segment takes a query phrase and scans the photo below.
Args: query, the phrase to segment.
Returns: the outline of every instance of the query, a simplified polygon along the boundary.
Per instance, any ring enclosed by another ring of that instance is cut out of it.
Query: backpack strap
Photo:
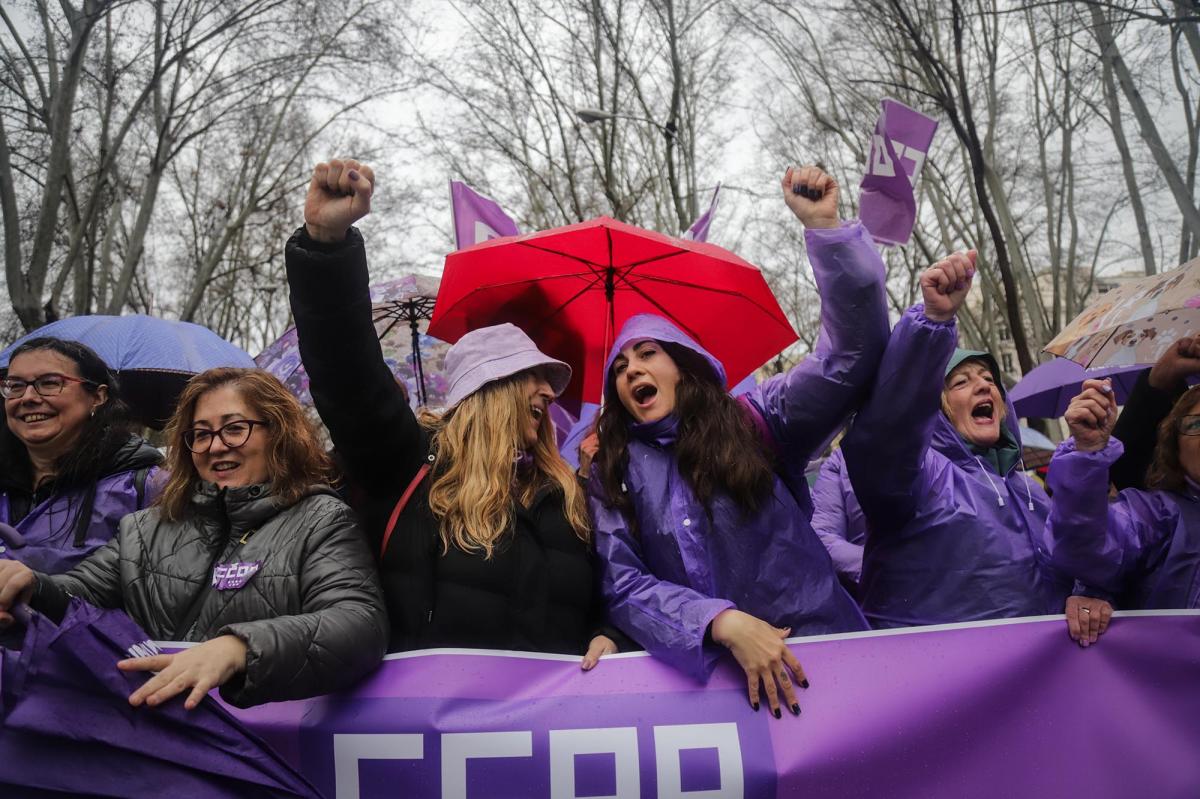
[[[150,467],[146,466],[138,469],[134,473],[134,485],[137,509],[142,509],[144,506],[146,486]]]
[[[419,485],[430,471],[435,457],[431,452],[425,464],[421,466],[393,508],[383,535],[380,552],[381,561],[386,552],[390,539],[399,520],[401,514]]]

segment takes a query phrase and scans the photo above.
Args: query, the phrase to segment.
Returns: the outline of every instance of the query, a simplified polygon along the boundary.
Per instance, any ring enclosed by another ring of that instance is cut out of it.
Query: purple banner
[[[1200,611],[1119,613],[1099,645],[1083,650],[1069,640],[1062,616],[796,639],[790,642],[813,687],[800,693],[802,716],[778,719],[747,705],[744,675],[729,658],[703,687],[640,652],[606,658],[593,672],[583,673],[574,658],[444,649],[391,656],[354,694],[236,711],[237,716],[289,758],[331,798],[412,797],[922,797],[1194,797],[1200,794]]]
[[[518,235],[519,230],[516,224],[496,202],[477,192],[461,181],[450,181],[451,202],[457,249],[461,249],[490,239]]]
[[[719,182],[714,190],[708,209],[680,236],[684,239],[702,242],[706,242],[714,213],[717,207],[721,185]]]
[[[889,245],[907,244],[917,215],[913,189],[924,163],[938,125],[937,121],[890,98],[881,100],[881,113],[872,136],[867,171],[860,185],[860,217],[864,225],[878,243]]]

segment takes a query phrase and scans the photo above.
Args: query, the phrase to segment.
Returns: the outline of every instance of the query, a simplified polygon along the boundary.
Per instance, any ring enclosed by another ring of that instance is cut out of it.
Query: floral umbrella
[[[428,321],[438,289],[438,279],[419,275],[407,275],[398,279],[379,284],[370,288],[375,325],[385,362],[397,379],[405,385],[411,406],[440,407],[444,405],[448,384],[443,372],[445,355],[450,345],[427,334]],[[255,358],[257,365],[275,375],[310,410],[313,404],[308,376],[301,362],[296,329],[292,327]]]
[[[1085,367],[1096,369],[1154,363],[1178,338],[1200,331],[1200,258],[1196,258],[1169,272],[1144,278],[1121,286],[1097,297],[1046,346],[1045,351],[1068,358]]]

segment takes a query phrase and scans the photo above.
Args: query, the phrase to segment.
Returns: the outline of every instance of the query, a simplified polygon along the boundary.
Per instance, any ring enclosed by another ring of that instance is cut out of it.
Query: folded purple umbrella
[[[74,599],[59,626],[37,612],[25,617],[25,633],[20,650],[0,649],[0,785],[11,788],[2,795],[22,795],[17,789],[53,790],[81,796],[114,796],[160,795],[166,785],[177,795],[213,797],[317,797],[321,795],[285,761],[209,697],[189,712],[178,697],[158,707],[131,707],[126,697],[147,680],[149,674],[118,671],[117,660],[156,651],[146,634],[121,611],[98,609]]]
[[[1066,358],[1056,358],[1031,370],[1013,388],[1008,394],[1019,417],[1056,418],[1063,415],[1072,398],[1080,392],[1083,380],[1110,378],[1118,404],[1123,404],[1133,388],[1141,371],[1147,369],[1150,365],[1143,364],[1096,370],[1086,370],[1076,362]]]

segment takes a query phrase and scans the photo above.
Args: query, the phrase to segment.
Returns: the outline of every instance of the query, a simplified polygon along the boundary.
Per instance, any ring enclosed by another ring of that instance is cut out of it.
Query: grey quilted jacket
[[[334,691],[351,684],[375,668],[385,652],[389,627],[374,561],[351,511],[329,488],[314,486],[308,495],[290,507],[281,508],[267,484],[221,490],[202,482],[193,497],[190,515],[178,522],[163,521],[156,506],[123,518],[117,536],[69,572],[55,576],[40,575],[32,605],[54,615],[73,595],[104,608],[122,608],[156,640],[202,641],[229,633],[247,643],[247,668],[220,688],[225,701],[243,707],[269,701],[301,698]],[[234,563],[262,563],[241,588],[222,590],[214,585],[214,567]]]

